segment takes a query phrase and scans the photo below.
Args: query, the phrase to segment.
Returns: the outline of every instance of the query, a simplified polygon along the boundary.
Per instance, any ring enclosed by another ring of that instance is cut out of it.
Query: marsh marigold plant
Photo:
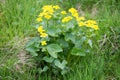
[[[84,56],[91,52],[91,48],[93,47],[92,39],[95,38],[96,34],[96,33],[99,29],[97,22],[94,20],[87,20],[84,16],[80,16],[78,12],[75,8],[70,8],[70,9],[66,11],[61,9],[59,5],[46,5],[42,7],[42,11],[39,13],[37,18],[36,19],[36,24],[38,25],[36,29],[36,30],[38,33],[38,35],[37,35],[26,44],[26,50],[35,58],[38,63],[39,68],[39,72],[41,73],[49,71],[53,72],[55,74],[61,73],[62,75],[70,71],[70,65],[71,61],[75,61],[78,55],[79,56]]]

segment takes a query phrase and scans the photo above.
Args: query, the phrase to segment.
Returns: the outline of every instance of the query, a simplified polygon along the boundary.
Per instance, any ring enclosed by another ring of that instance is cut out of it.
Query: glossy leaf
[[[42,68],[38,68],[38,71],[40,74],[47,71],[49,68],[48,66],[44,66],[43,70]]]
[[[48,35],[52,36],[53,37],[57,37],[60,32],[61,32],[60,29],[53,27],[48,27],[47,30]]]
[[[62,64],[59,60],[55,60],[54,63],[55,65],[61,69],[64,69],[66,67],[67,61],[65,60],[62,61]]]
[[[43,60],[49,63],[52,63],[54,59],[53,57],[49,57],[45,56],[44,58],[43,56]]]
[[[61,47],[57,44],[51,44],[47,46],[48,53],[52,56],[52,57],[57,58],[57,54],[58,52],[62,52],[63,51]]]
[[[39,55],[35,52],[39,49],[33,47],[29,47],[25,49],[33,56],[37,56]]]
[[[71,40],[74,44],[75,42],[75,36],[74,35],[70,33],[66,33],[65,36],[65,40],[67,41]]]

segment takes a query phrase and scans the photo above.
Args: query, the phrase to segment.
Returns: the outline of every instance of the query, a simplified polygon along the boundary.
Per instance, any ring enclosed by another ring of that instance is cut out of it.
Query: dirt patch
[[[19,72],[22,73],[24,72],[23,67],[27,66],[27,69],[29,66],[29,68],[34,66],[35,65],[34,60],[33,60],[31,55],[30,55],[25,51],[24,47],[27,41],[31,39],[30,37],[25,38],[15,37],[10,41],[8,42],[5,48],[9,48],[9,52],[17,51],[15,52],[17,59],[17,60],[14,64],[14,69]]]

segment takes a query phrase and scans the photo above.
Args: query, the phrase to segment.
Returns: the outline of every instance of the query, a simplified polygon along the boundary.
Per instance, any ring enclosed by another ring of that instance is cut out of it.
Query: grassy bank
[[[3,80],[54,80],[52,79],[58,80],[62,80],[60,79],[67,80],[119,80],[120,78],[120,17],[119,19],[120,13],[120,1],[118,0],[63,0],[33,0],[6,0],[5,3],[0,3],[0,28],[1,26],[0,35],[0,79]],[[54,76],[49,72],[48,74],[42,75],[37,74],[34,62],[34,61],[29,55],[28,56],[24,50],[24,44],[28,41],[30,37],[33,37],[36,33],[34,27],[35,20],[38,14],[41,10],[41,7],[47,4],[58,4],[66,10],[71,7],[74,7],[78,9],[80,14],[85,16],[89,19],[93,19],[97,20],[98,23],[100,28],[98,37],[99,41],[94,41],[95,46],[93,48],[93,52],[84,57],[80,57],[77,64],[73,63],[72,70],[72,72],[62,77],[60,76]],[[22,57],[19,55],[21,53]]]

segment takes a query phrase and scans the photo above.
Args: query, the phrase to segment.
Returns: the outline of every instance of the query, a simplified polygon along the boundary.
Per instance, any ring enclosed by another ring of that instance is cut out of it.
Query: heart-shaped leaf
[[[57,58],[57,54],[58,52],[62,52],[63,51],[61,47],[57,44],[51,44],[47,46],[47,50],[50,55],[55,58]]]
[[[74,44],[75,42],[75,36],[74,35],[70,33],[66,33],[65,36],[65,40],[67,41],[71,40]]]
[[[45,56],[44,58],[43,56],[43,60],[49,63],[52,63],[54,59],[53,57],[49,57]]]
[[[50,36],[55,37],[59,36],[58,35],[61,31],[61,30],[55,27],[49,27],[47,28],[47,32]]]
[[[66,66],[67,62],[66,60],[63,60],[61,64],[59,60],[55,60],[54,63],[56,66],[63,70]]]

